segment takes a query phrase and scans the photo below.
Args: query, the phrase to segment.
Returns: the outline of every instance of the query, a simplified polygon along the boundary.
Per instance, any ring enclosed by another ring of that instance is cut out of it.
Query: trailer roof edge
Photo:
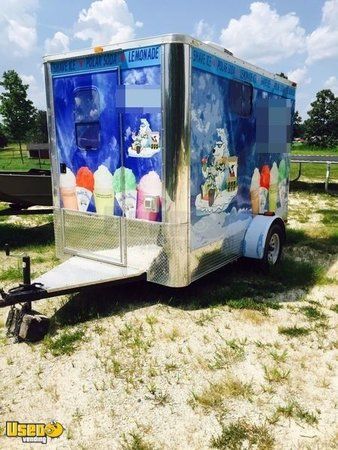
[[[268,77],[295,88],[295,83],[291,80],[287,79],[248,62],[240,58],[230,54],[225,49],[223,51],[210,44],[201,41],[188,35],[173,33],[132,40],[121,43],[102,45],[102,52],[122,51],[133,48],[173,43],[178,43],[187,44],[199,48],[225,60],[251,70],[260,74]],[[85,56],[89,56],[95,54],[94,47],[52,55],[47,55],[43,57],[43,62],[48,63],[68,59],[77,58]]]

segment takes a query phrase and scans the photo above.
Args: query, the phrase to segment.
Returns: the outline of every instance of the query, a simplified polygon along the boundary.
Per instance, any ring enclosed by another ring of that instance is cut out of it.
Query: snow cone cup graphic
[[[259,195],[260,199],[259,200],[260,208],[259,212],[264,213],[267,209],[267,202],[269,190],[270,182],[270,169],[268,165],[263,165],[261,170]]]
[[[259,195],[260,179],[260,175],[259,170],[255,167],[251,182],[250,191],[251,204],[252,208],[252,213],[256,216],[259,212]]]
[[[287,208],[288,200],[288,193],[286,180],[282,180],[279,184],[279,189],[278,187],[279,193],[279,195],[280,205],[282,209],[286,209]]]
[[[115,197],[118,203],[124,214],[128,218],[136,218],[137,195],[136,184],[136,179],[131,169],[125,168],[120,168],[115,171],[113,178],[113,188],[115,193]],[[123,175],[125,176],[123,181]],[[124,171],[124,175],[122,171],[122,170]]]
[[[261,186],[259,189],[259,211],[262,215],[267,209],[267,203],[269,191],[264,187]]]
[[[150,171],[150,172],[142,177],[140,181],[138,186],[137,209],[137,218],[149,220],[154,221],[158,221],[160,217],[161,205],[162,187],[162,183],[158,174],[154,171]]]
[[[96,212],[101,215],[114,215],[114,202],[113,181],[113,177],[111,173],[106,166],[100,165],[94,173],[94,198],[95,200]]]
[[[78,207],[79,211],[87,211],[90,202],[93,194],[94,186],[94,177],[92,172],[86,167],[81,167],[78,171],[76,177],[76,191]]]
[[[277,207],[277,201],[278,183],[279,173],[278,168],[276,162],[274,162],[271,169],[270,174],[269,195],[269,211],[274,212],[276,211]]]
[[[278,183],[279,199],[281,208],[284,209],[287,207],[287,198],[288,194],[287,189],[287,169],[286,164],[284,159],[283,158],[280,162],[278,172],[279,170]]]
[[[76,193],[76,181],[75,176],[71,170],[67,166],[66,173],[61,173],[60,178],[60,192],[62,200],[63,208],[68,209],[74,210],[78,210],[78,207]]]

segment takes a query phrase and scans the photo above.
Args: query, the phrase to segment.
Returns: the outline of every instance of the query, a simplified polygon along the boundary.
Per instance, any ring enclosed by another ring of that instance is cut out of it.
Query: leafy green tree
[[[0,148],[3,148],[7,146],[8,142],[8,141],[4,127],[0,122]]]
[[[304,134],[304,124],[302,123],[302,119],[298,111],[295,111],[293,118],[293,138],[302,138]]]
[[[4,73],[0,85],[3,88],[4,92],[0,94],[0,113],[3,119],[3,123],[8,136],[15,141],[19,143],[20,153],[23,162],[22,145],[25,141],[28,134],[32,129],[34,125],[34,118],[36,114],[36,110],[33,105],[32,101],[27,98],[28,85],[23,84],[23,82],[15,70],[9,70]]]
[[[311,109],[308,113],[309,117],[304,123],[305,127],[305,136],[309,144],[325,147],[333,147],[338,144],[338,99],[330,89],[325,89],[317,92],[315,101],[311,103]]]
[[[38,110],[35,115],[34,120],[34,125],[31,132],[28,138],[32,141],[30,142],[41,143],[47,143],[48,141],[47,115],[46,111],[42,110]]]

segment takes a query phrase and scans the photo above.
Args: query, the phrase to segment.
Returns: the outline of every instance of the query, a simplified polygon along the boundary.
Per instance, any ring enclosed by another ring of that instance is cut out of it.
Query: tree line
[[[47,119],[46,111],[35,108],[32,101],[28,97],[28,91],[29,85],[23,83],[16,71],[12,70],[4,71],[0,84],[3,91],[0,95],[0,113],[2,120],[0,123],[0,148],[6,147],[9,140],[19,144],[21,159],[23,159],[22,150],[22,144],[26,142],[32,142],[43,143],[48,142]]]
[[[19,143],[20,152],[22,158],[22,143],[27,142],[36,142],[40,143],[48,141],[47,122],[46,111],[36,109],[31,100],[28,99],[28,85],[23,83],[16,71],[12,70],[4,71],[0,85],[4,91],[0,94],[0,114],[2,118],[2,124],[0,120],[0,148],[5,147],[9,140]],[[304,139],[310,146],[333,147],[338,146],[338,98],[330,89],[325,89],[318,92],[315,99],[311,104],[311,108],[308,112],[308,118],[303,122],[297,110],[293,118],[293,138]]]
[[[303,122],[301,117],[297,111],[295,112],[293,120],[293,137],[295,138],[304,139],[305,142],[311,146],[318,146],[326,148],[332,148],[338,145],[338,97],[329,89],[320,90],[316,95],[316,99],[311,104],[311,108],[308,112],[308,118]]]

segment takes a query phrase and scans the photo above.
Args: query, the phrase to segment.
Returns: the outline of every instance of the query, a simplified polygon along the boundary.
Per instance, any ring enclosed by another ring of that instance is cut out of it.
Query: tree
[[[7,146],[8,142],[8,141],[4,127],[0,122],[0,148],[3,148]]]
[[[47,115],[46,111],[40,110],[38,110],[35,115],[34,120],[34,125],[30,134],[29,137],[32,142],[39,143],[47,143],[48,141]]]
[[[308,113],[309,117],[304,123],[305,127],[305,136],[309,144],[314,145],[319,145],[323,147],[332,147],[338,144],[338,99],[330,89],[326,89],[319,91],[316,95],[316,100],[311,103],[311,109]]]
[[[27,135],[31,131],[34,124],[34,119],[36,111],[31,100],[27,98],[28,85],[23,84],[23,82],[15,70],[9,70],[4,72],[2,81],[0,81],[0,86],[3,88],[4,92],[0,94],[0,113],[2,116],[5,129],[10,138],[18,142],[19,144],[21,158],[23,162],[22,144],[26,139]]]
[[[293,138],[302,138],[304,134],[304,124],[302,123],[302,119],[298,111],[295,111],[293,118]]]

